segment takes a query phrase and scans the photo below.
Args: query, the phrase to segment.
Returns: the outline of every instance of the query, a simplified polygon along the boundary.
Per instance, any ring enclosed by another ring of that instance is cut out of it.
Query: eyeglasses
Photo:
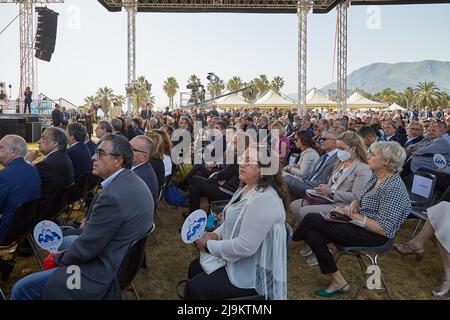
[[[106,153],[106,152],[100,149],[97,149],[95,152],[95,156],[98,160],[99,159],[101,158],[110,155],[108,156],[116,157],[119,155],[111,153]]]
[[[149,155],[149,153],[145,151],[134,148],[131,149],[135,152],[139,152],[144,153],[144,154]]]
[[[319,139],[320,142],[330,140],[335,141],[335,139],[322,137]]]

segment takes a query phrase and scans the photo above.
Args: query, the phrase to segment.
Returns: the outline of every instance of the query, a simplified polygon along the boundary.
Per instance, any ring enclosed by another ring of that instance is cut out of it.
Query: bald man
[[[25,161],[24,157],[27,153],[27,145],[25,141],[22,137],[14,135],[8,135],[0,140],[0,162],[5,168],[0,171],[0,243],[2,239],[16,208],[22,203],[34,199],[39,198],[41,194],[40,185],[40,177],[37,169]]]

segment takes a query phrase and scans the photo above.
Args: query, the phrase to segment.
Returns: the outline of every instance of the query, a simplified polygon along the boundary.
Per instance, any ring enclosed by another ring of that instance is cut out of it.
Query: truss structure
[[[299,37],[298,42],[298,113],[303,115],[306,111],[307,77],[307,16],[309,11],[311,7],[311,1],[307,0],[298,0],[298,17],[299,21],[298,26],[299,26],[298,37]]]
[[[345,112],[346,108],[347,82],[347,17],[349,1],[347,1],[340,4],[337,8],[337,73],[337,88],[338,106],[340,113]]]
[[[34,56],[33,52],[34,48],[34,25],[33,14],[34,4],[41,4],[43,5],[51,3],[63,3],[65,0],[0,0],[0,4],[5,3],[19,4],[19,9],[20,15],[19,19],[20,29],[20,76],[19,97],[20,101],[25,88],[29,86],[34,94],[35,90],[34,65]]]
[[[127,12],[127,18],[128,52],[127,50],[128,55],[127,86],[127,108],[128,114],[132,114],[133,110],[133,106],[135,101],[135,93],[134,86],[136,79],[136,26],[137,4],[137,0],[124,0],[124,5]]]
[[[298,0],[138,0],[138,12],[149,12],[236,12],[259,13],[297,13],[298,7]],[[450,0],[352,0],[351,5],[387,5],[410,4],[450,3]],[[313,13],[327,13],[345,0],[311,0]],[[102,5],[110,11],[121,11],[125,0],[98,0]]]

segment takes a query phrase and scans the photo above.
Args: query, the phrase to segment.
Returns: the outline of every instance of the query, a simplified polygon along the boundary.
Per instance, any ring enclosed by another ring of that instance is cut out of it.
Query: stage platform
[[[47,126],[43,124],[48,122],[43,119],[41,115],[25,114],[0,114],[0,139],[6,135],[10,134],[14,134],[18,135],[22,137],[28,142],[36,142],[41,138],[42,130]],[[43,116],[46,118],[48,116]]]

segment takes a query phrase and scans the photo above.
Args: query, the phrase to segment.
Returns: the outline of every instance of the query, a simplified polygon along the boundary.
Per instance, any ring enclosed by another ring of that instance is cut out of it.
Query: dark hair
[[[121,118],[113,118],[111,121],[112,128],[116,131],[121,131],[123,122],[125,122],[120,119]]]
[[[255,190],[259,191],[260,190],[264,191],[267,187],[271,186],[275,190],[282,201],[286,212],[290,211],[290,200],[288,188],[282,175],[282,169],[280,165],[277,173],[272,175],[264,175],[261,173],[259,178],[257,182]],[[259,164],[259,168],[268,167],[270,165],[263,165]]]
[[[380,130],[382,129],[380,124],[377,122],[373,123],[370,126],[374,131],[377,137],[380,137],[381,135],[381,134]]]
[[[45,129],[50,132],[49,139],[52,141],[57,142],[58,146],[58,150],[63,150],[64,152],[67,148],[68,138],[66,133],[63,129],[56,127],[52,127]]]
[[[136,124],[138,128],[142,129],[142,120],[139,118],[133,118],[132,121]]]
[[[300,139],[301,143],[307,148],[309,148],[309,147],[314,149],[317,151],[319,150],[317,146],[317,145],[313,139],[312,135],[308,132],[310,131],[302,130],[297,132],[296,133],[296,137]]]
[[[219,121],[215,124],[219,126],[220,126],[221,130],[225,130],[227,127],[227,123],[223,121]]]
[[[69,137],[73,135],[76,141],[80,142],[84,142],[86,139],[87,133],[86,129],[82,124],[78,123],[72,123],[68,125],[67,129],[67,133]]]
[[[99,122],[98,126],[102,129],[106,131],[108,133],[112,133],[113,128],[112,128],[111,124],[107,121],[105,120],[103,120]]]
[[[361,127],[357,129],[357,134],[363,138],[367,138],[370,135],[374,137],[375,139],[377,136],[377,135],[373,128],[369,126],[361,126]]]
[[[124,118],[120,117],[117,118],[120,119],[122,123],[121,128],[119,131],[126,137],[128,136],[128,129]]]
[[[128,169],[132,169],[133,157],[133,150],[129,141],[125,137],[118,135],[112,134],[104,137],[102,142],[110,141],[112,145],[112,149],[111,154],[115,156],[121,156],[123,159],[122,167]]]

